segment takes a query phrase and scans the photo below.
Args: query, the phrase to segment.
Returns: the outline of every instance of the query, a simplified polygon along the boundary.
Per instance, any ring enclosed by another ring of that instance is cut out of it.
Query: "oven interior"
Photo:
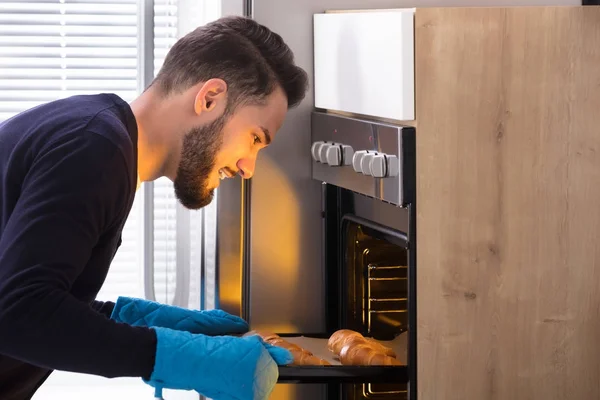
[[[347,299],[342,307],[342,326],[357,331],[364,335],[383,341],[404,339],[406,353],[397,355],[406,363],[408,351],[406,338],[409,330],[408,309],[408,293],[409,289],[407,237],[403,233],[386,228],[354,216],[345,216],[342,225],[341,289],[342,299]],[[399,400],[408,399],[408,383],[362,383],[360,384],[345,384],[342,390],[345,394],[344,399],[360,400],[364,399]]]

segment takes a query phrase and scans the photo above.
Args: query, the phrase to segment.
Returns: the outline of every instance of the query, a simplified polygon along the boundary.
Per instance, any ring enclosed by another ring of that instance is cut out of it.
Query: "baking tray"
[[[302,335],[284,334],[278,334],[287,341],[298,345],[310,351],[316,356],[328,361],[333,365],[325,366],[279,366],[279,383],[403,383],[408,382],[409,376],[407,364],[407,333],[405,332],[391,341],[379,341],[392,348],[403,365],[399,366],[343,366],[327,348],[328,336],[306,334]]]

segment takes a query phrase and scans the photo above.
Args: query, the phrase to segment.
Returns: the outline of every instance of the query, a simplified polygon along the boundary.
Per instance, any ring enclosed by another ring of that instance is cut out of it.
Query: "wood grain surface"
[[[419,400],[565,399],[600,400],[600,7],[520,7],[516,8],[423,8],[416,11],[416,64],[418,217],[417,221],[418,249],[418,376]]]

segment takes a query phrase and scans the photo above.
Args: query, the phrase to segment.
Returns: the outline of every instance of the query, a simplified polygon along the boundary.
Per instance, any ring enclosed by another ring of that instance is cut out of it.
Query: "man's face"
[[[195,127],[184,136],[180,162],[174,184],[176,196],[187,209],[197,209],[208,205],[213,199],[214,190],[219,186],[221,179],[233,177],[238,174],[245,179],[251,178],[254,173],[256,160],[259,151],[264,148],[271,142],[283,123],[287,110],[287,100],[282,90],[278,87],[267,99],[265,105],[252,105],[238,107],[235,113],[229,116],[225,113],[210,123]]]

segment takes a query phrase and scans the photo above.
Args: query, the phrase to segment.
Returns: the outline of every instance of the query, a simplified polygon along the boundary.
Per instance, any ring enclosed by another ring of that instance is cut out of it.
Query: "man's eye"
[[[254,144],[261,143],[261,140],[259,136],[255,134],[253,135],[254,143]]]

